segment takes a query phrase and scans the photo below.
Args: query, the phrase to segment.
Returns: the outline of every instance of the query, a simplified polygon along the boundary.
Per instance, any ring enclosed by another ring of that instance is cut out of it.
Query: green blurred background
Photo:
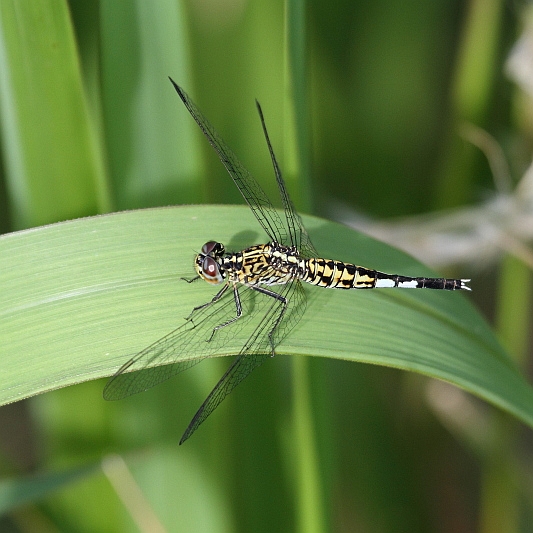
[[[516,183],[530,164],[530,118],[522,97],[504,74],[505,59],[528,19],[527,2],[416,0],[395,3],[382,1],[299,2],[228,0],[71,0],[0,0],[0,76],[2,135],[0,194],[0,231],[5,232],[109,211],[184,203],[241,203],[241,197],[183,109],[166,76],[183,86],[273,199],[275,186],[253,99],[261,101],[272,141],[296,204],[304,211],[335,218],[337,206],[380,219],[424,213],[480,203],[494,192],[493,176],[483,153],[458,135],[465,121],[486,129],[505,150]],[[117,452],[124,455],[130,470],[111,457],[104,469],[66,486],[36,504],[14,509],[0,521],[0,531],[55,531],[110,532],[139,530],[121,497],[148,518],[152,509],[167,531],[277,531],[404,532],[533,531],[531,434],[475,400],[415,374],[345,362],[313,360],[309,362],[319,469],[316,473],[321,509],[311,524],[302,516],[291,430],[289,362],[281,357],[249,378],[183,448],[176,447],[189,416],[202,401],[198,382],[213,383],[227,363],[211,360],[203,369],[127,401],[110,404],[101,400],[102,382],[91,382],[0,408],[0,472],[3,477],[80,467]],[[470,265],[449,272],[475,278],[473,296],[525,368],[528,362],[530,281],[529,268],[512,257],[506,257],[473,273]],[[293,129],[294,113],[303,118],[305,163],[297,160]],[[461,426],[454,414],[467,410],[473,421]],[[139,486],[145,501],[126,490]],[[517,292],[507,281],[520,280]],[[152,523],[142,531],[158,531]],[[24,119],[17,123],[13,109]]]

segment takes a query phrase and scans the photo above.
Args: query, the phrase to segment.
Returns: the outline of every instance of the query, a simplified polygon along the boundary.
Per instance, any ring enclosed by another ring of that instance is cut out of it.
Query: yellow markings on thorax
[[[270,269],[264,249],[264,245],[258,245],[234,254],[225,260],[225,265],[232,281],[247,284],[252,284],[262,283],[261,279],[269,274]]]

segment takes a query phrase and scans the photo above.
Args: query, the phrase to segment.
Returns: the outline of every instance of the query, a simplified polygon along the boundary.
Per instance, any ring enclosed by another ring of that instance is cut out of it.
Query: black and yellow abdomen
[[[320,258],[312,258],[305,261],[306,268],[302,281],[325,288],[356,289],[385,288],[420,288],[446,290],[470,290],[466,285],[468,280],[441,278],[410,277],[380,272],[340,261]]]

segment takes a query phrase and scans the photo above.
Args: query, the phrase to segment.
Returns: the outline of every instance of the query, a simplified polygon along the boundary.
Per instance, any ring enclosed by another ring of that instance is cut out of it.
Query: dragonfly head
[[[210,241],[203,245],[200,253],[198,253],[195,259],[195,268],[198,275],[207,282],[213,284],[217,284],[222,283],[225,279],[225,272],[221,269],[221,265],[219,259],[225,254],[225,249],[223,244],[214,241]]]

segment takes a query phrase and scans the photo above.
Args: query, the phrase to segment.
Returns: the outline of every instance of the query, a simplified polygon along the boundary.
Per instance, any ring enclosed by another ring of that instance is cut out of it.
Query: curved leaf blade
[[[193,275],[192,258],[205,241],[216,238],[233,250],[264,241],[264,236],[249,230],[257,225],[246,207],[216,206],[185,206],[181,207],[126,212],[57,224],[0,237],[0,337],[2,341],[2,371],[0,375],[0,404],[14,401],[45,391],[112,374],[129,357],[177,327],[194,306],[210,300],[214,288],[204,283],[187,284],[178,278]],[[403,290],[331,291],[308,287],[310,303],[302,321],[277,349],[279,354],[322,356],[385,365],[423,373],[455,384],[514,414],[533,427],[533,390],[521,376],[489,328],[464,295],[456,292]],[[316,246],[323,255],[390,272],[416,276],[432,274],[429,270],[402,253],[341,226],[315,218],[305,218]],[[238,338],[215,355],[232,355],[240,350]]]

